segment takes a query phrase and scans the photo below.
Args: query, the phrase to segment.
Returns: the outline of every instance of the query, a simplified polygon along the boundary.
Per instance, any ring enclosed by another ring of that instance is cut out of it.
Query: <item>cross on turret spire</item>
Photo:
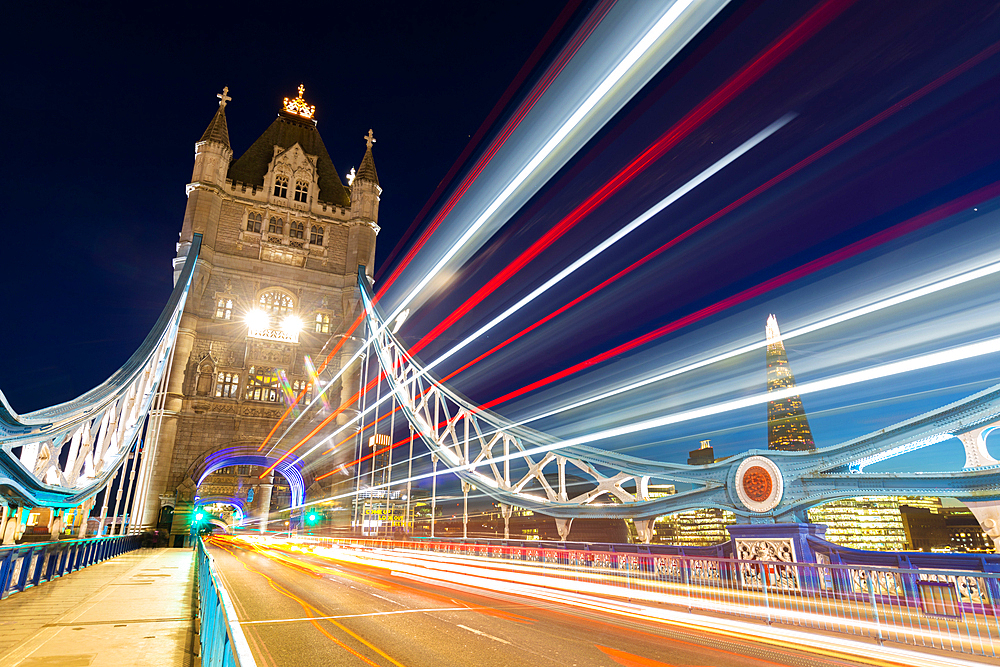
[[[229,86],[225,86],[221,94],[217,94],[217,96],[220,100],[219,105],[221,108],[225,108],[227,102],[232,99],[228,94]]]
[[[369,129],[369,131],[365,137],[367,144],[367,148],[371,148],[373,143],[377,140],[374,138],[372,129]]]

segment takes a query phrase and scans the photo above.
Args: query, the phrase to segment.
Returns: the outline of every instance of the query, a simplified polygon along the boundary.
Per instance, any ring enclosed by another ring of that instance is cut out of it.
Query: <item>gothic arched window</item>
[[[274,192],[274,197],[287,198],[288,181],[287,177],[279,175],[275,177]]]
[[[310,233],[310,244],[315,245],[322,245],[324,237],[324,228],[320,226],[312,225]]]
[[[262,224],[262,218],[261,214],[248,213],[247,222],[247,231],[259,233],[261,232]]]
[[[282,219],[274,217],[270,217],[268,228],[269,233],[278,234],[283,234],[283,229],[284,223]]]
[[[315,333],[330,333],[330,315],[325,313],[317,313],[315,317]]]
[[[228,372],[219,372],[216,384],[216,397],[233,398],[237,397],[239,385],[239,374]]]
[[[292,297],[282,292],[276,291],[268,291],[261,295],[259,301],[261,309],[270,314],[281,316],[292,311],[294,306]]]
[[[216,314],[215,312],[215,318],[217,319],[232,320],[233,299],[223,297],[218,300]]]
[[[246,400],[252,400],[270,402],[278,402],[282,400],[282,394],[279,387],[280,382],[279,369],[251,366],[249,370]]]
[[[304,239],[304,227],[303,223],[299,222],[292,222],[290,226],[290,230],[289,237],[295,239]]]
[[[297,181],[295,187],[294,200],[300,202],[307,202],[308,184],[301,181]]]

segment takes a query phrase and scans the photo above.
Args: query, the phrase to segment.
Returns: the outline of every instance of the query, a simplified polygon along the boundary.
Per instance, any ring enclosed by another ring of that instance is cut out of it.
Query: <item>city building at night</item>
[[[768,450],[806,451],[815,449],[814,441],[801,399],[798,395],[788,397],[768,402]],[[767,392],[775,392],[795,387],[795,379],[790,367],[775,315],[771,314],[766,321],[766,344]]]
[[[290,444],[279,444],[273,455],[258,450],[297,395],[304,406],[311,399],[316,367],[335,372],[357,351],[357,341],[348,338],[336,356],[329,353],[358,313],[357,281],[359,264],[373,274],[381,189],[372,154],[373,134],[369,131],[358,171],[351,170],[346,188],[319,134],[316,107],[307,103],[302,85],[297,96],[285,99],[271,125],[235,160],[227,124],[228,87],[219,96],[218,108],[195,146],[194,167],[174,265],[175,281],[196,233],[202,235],[202,246],[177,337],[157,441],[154,446],[154,469],[141,524],[154,526],[166,519],[175,538],[188,535],[198,487],[216,470],[237,464],[258,466],[259,474],[241,493],[253,490],[252,513],[265,516],[271,507],[275,473],[269,471]],[[278,468],[299,499],[330,493],[298,468]],[[357,372],[352,368],[327,395],[338,405],[357,391]],[[352,459],[354,450],[344,447],[326,462],[334,467]]]
[[[941,500],[935,497],[922,497],[916,498],[893,496],[865,496],[834,501],[809,509],[808,514],[809,522],[827,525],[826,539],[839,545],[858,549],[880,551],[898,551],[916,548],[907,534],[900,508],[904,505],[914,508],[922,508],[935,513],[942,507]]]

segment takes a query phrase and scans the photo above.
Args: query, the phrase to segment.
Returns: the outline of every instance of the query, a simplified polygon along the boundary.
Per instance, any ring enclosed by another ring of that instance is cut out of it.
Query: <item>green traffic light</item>
[[[196,521],[200,521],[204,518],[204,514],[201,512],[196,512],[195,517]]]
[[[306,514],[306,523],[311,526],[315,525],[319,522],[320,518],[319,514],[315,511],[311,511]]]

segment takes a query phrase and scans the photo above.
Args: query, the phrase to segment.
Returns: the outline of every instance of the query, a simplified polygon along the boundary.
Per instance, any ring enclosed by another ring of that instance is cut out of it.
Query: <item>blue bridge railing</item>
[[[0,547],[0,599],[122,554],[140,548],[142,537],[135,535],[50,542]]]
[[[199,606],[200,636],[200,653],[202,667],[256,667],[256,663],[252,655],[247,641],[237,617],[230,597],[217,573],[214,559],[207,551],[203,540],[199,539],[197,543]]]

